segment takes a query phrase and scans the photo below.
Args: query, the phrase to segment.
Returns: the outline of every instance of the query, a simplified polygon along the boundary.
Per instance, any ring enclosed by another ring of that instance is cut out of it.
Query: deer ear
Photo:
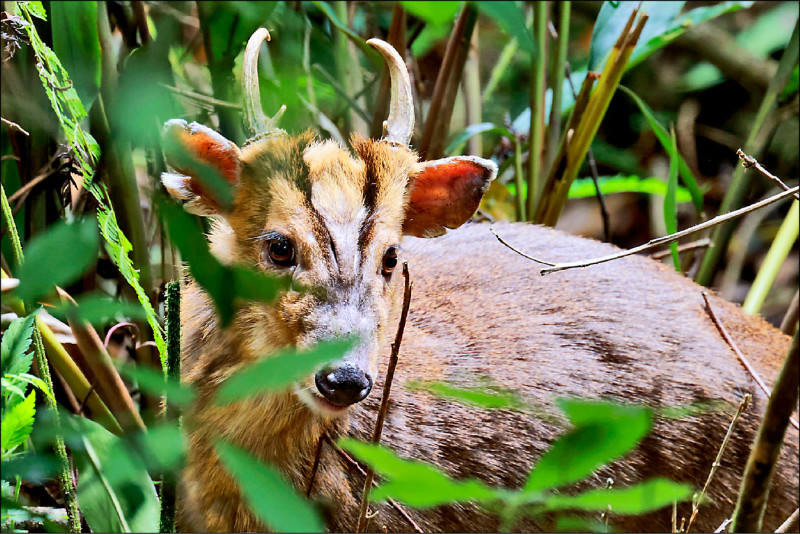
[[[483,195],[488,189],[491,181],[496,177],[498,167],[492,162],[478,157],[462,156],[421,163],[416,172],[410,176],[409,201],[403,226],[403,234],[419,237],[434,237],[444,234],[447,229],[457,228],[467,221],[476,211]]]
[[[190,124],[180,119],[173,119],[165,124],[162,134],[162,142],[166,163],[172,172],[162,173],[162,182],[169,193],[175,198],[186,201],[184,207],[187,211],[200,215],[213,215],[223,213],[232,200],[230,193],[231,186],[235,187],[239,182],[241,167],[240,150],[235,144],[213,130],[195,122]]]

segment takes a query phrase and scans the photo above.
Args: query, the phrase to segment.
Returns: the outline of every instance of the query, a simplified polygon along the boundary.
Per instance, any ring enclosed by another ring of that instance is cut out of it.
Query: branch
[[[592,259],[572,262],[558,263],[553,263],[538,259],[526,254],[511,246],[491,229],[490,229],[500,242],[519,254],[535,262],[549,266],[540,270],[540,275],[576,268],[580,268],[615,260],[663,245],[671,243],[692,234],[737,218],[783,199],[797,194],[800,187],[796,186],[788,190],[746,207],[738,209],[675,233],[653,239],[646,243],[634,248],[610,255]]]
[[[785,191],[790,189],[782,180],[768,171],[752,156],[746,155],[740,147],[736,153],[742,161],[743,167],[747,169],[751,168],[755,168],[760,174],[776,183],[779,187]],[[800,195],[796,194],[795,193],[794,198],[800,200]]]

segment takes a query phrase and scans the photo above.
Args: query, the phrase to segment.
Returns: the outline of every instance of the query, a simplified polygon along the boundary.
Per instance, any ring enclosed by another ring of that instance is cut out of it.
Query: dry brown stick
[[[792,514],[789,518],[776,529],[775,533],[785,533],[798,531],[797,530],[800,523],[800,508],[797,508]]]
[[[711,305],[706,293],[704,291],[702,295],[706,304],[706,308],[712,320],[725,340],[732,349],[748,371],[768,398],[772,396],[772,391],[765,383],[738,347],[716,314]],[[800,429],[796,420],[790,417],[790,422],[796,429]]]
[[[788,335],[792,335],[796,327],[796,325],[800,316],[800,291],[797,290],[782,321],[780,327],[781,331]]]
[[[703,238],[698,240],[683,244],[678,246],[678,252],[680,253],[691,250],[713,246],[713,243],[710,238]],[[661,259],[670,255],[672,250],[669,249],[653,253],[649,257],[655,260]]]
[[[746,394],[733,417],[726,434],[722,442],[717,455],[714,461],[704,486],[699,495],[693,500],[692,511],[691,515],[687,524],[685,532],[688,532],[692,526],[698,513],[700,503],[705,495],[709,485],[720,465],[721,459],[738,420],[743,412],[747,407],[751,399],[751,394]]]
[[[710,228],[739,217],[791,196],[800,191],[800,185],[756,203],[713,218],[709,220],[678,232],[653,239],[642,245],[614,254],[593,259],[555,264],[532,257],[511,246],[490,228],[492,232],[499,241],[517,253],[535,262],[549,266],[540,270],[540,274],[544,275],[569,269],[585,267],[623,258],[655,247],[674,242],[685,236]]]
[[[762,421],[748,458],[731,524],[731,532],[760,532],[769,490],[791,415],[798,400],[798,388],[800,384],[800,373],[796,372],[800,364],[800,332],[796,332],[792,339],[792,343],[781,370],[775,382],[773,392],[769,399]]]
[[[782,189],[787,192],[790,188],[782,180],[768,171],[752,156],[745,154],[743,150],[739,148],[736,153],[742,161],[742,165],[747,169],[754,168],[765,177],[774,182]],[[796,194],[793,196],[800,201],[800,195]]]
[[[386,374],[381,402],[373,435],[372,442],[376,444],[380,442],[384,422],[387,410],[395,370],[411,298],[411,292],[413,285],[410,280],[407,262],[403,262],[404,289],[403,304],[401,315],[394,343],[392,343],[392,350]],[[356,532],[365,532],[367,520],[366,516],[369,500],[369,495],[374,477],[374,470],[369,466],[367,473],[360,508],[358,523]]]
[[[324,434],[323,438],[340,456],[351,467],[356,469],[361,475],[366,477],[367,473],[360,465],[343,450],[328,436]],[[414,520],[410,516],[400,504],[390,497],[387,497],[387,501],[405,518],[417,533],[422,534],[425,533]],[[372,485],[376,487],[379,486],[377,482],[373,480]]]

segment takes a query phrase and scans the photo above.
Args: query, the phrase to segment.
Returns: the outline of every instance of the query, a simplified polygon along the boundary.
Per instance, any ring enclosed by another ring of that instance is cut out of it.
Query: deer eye
[[[295,265],[295,250],[290,240],[283,236],[278,236],[269,240],[266,245],[266,253],[273,264],[283,267],[289,267]]]
[[[398,261],[397,256],[397,247],[389,247],[384,255],[382,263],[382,271],[381,271],[384,276],[390,276],[393,271],[397,265]]]

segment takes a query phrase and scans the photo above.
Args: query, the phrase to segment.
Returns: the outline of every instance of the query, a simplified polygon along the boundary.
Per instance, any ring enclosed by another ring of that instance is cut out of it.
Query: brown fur
[[[483,225],[469,225],[438,239],[405,239],[400,259],[408,259],[415,290],[382,441],[403,456],[433,462],[455,477],[476,476],[495,486],[519,487],[532,464],[564,429],[563,424],[513,412],[481,411],[404,388],[409,380],[447,380],[458,385],[475,386],[480,376],[521,393],[526,400],[546,407],[559,418],[552,401],[558,396],[605,397],[663,407],[721,399],[733,407],[745,392],[753,393],[754,405],[743,418],[710,491],[712,502],[701,507],[696,528],[713,531],[732,511],[738,482],[765,399],[703,312],[699,286],[652,261],[637,257],[541,278],[532,264],[501,246]],[[262,261],[263,243],[256,237],[275,229],[293,238],[307,267],[297,279],[326,291],[286,294],[272,307],[250,304],[240,310],[229,329],[220,331],[207,296],[191,281],[183,291],[183,378],[198,387],[201,398],[187,420],[191,445],[181,491],[179,522],[182,530],[240,531],[265,529],[249,511],[213,451],[214,440],[222,436],[277,466],[301,491],[306,487],[316,445],[323,431],[335,436],[348,432],[364,439],[371,433],[386,361],[379,366],[376,386],[367,400],[351,409],[351,417],[334,419],[313,412],[289,391],[219,408],[209,402],[220,383],[238,369],[286,345],[305,345],[322,338],[318,313],[342,288],[363,286],[359,296],[375,316],[380,358],[388,356],[387,336],[394,333],[399,295],[399,269],[385,285],[375,275],[385,247],[399,242],[408,198],[408,178],[420,169],[413,152],[375,141],[353,139],[357,159],[331,142],[315,144],[308,134],[297,138],[271,138],[242,148],[242,173],[232,213],[211,232],[212,251],[224,260],[275,269]],[[610,476],[618,488],[660,474],[701,488],[731,417],[717,413],[661,421],[632,455],[602,470],[577,488],[602,486]],[[746,317],[738,308],[715,297],[711,301],[742,347],[771,381],[788,347],[788,339],[758,318]],[[331,530],[353,530],[362,482],[327,448],[315,481],[315,495],[331,504]],[[499,232],[533,253],[557,261],[607,254],[614,247],[539,227],[517,224],[497,226]],[[771,530],[797,506],[798,438],[793,428],[788,437],[764,525]],[[495,518],[468,504],[410,512],[426,531],[491,531],[499,527]],[[326,247],[331,218],[356,216],[363,207],[368,215],[351,236],[364,252],[363,267],[351,272]],[[626,530],[668,530],[669,510],[638,518],[612,517],[611,523]],[[381,506],[369,530],[410,530],[410,525],[388,506]],[[549,517],[521,524],[526,530],[552,529]]]

